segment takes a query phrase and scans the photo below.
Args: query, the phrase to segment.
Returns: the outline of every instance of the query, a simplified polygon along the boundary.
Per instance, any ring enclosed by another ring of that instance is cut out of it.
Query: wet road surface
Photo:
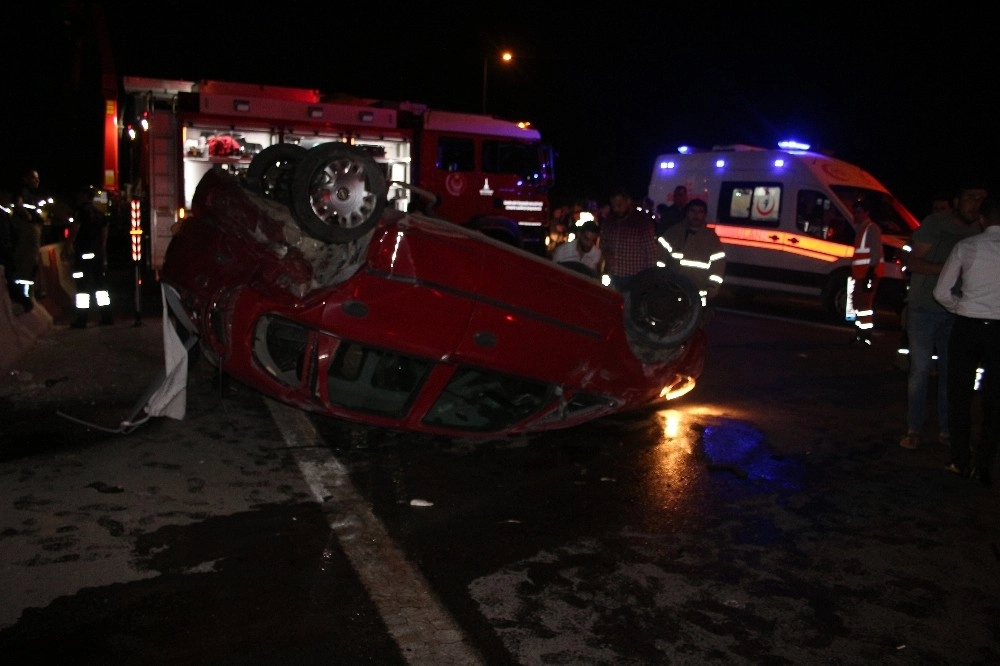
[[[915,452],[897,446],[905,407],[905,378],[892,355],[898,331],[884,330],[871,350],[852,347],[844,327],[748,316],[722,309],[712,319],[706,372],[697,389],[669,409],[622,415],[542,436],[479,444],[388,432],[303,415],[218,379],[200,365],[192,371],[186,420],[154,420],[127,436],[90,431],[51,415],[55,408],[70,412],[100,398],[74,393],[73,379],[33,391],[33,425],[16,422],[16,398],[0,425],[35,443],[0,462],[0,652],[15,662],[272,664],[279,663],[699,664],[704,663],[997,663],[998,553],[997,491],[945,473],[946,449],[929,441]],[[128,408],[124,384],[114,406]]]

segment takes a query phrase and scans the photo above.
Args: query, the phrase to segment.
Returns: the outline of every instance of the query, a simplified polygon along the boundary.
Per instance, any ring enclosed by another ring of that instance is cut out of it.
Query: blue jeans
[[[633,278],[632,276],[627,276],[609,275],[610,286],[618,291],[623,292],[628,291],[631,286]]]
[[[933,354],[937,355],[938,380],[937,385],[937,413],[939,428],[942,433],[948,433],[948,400],[947,389],[948,363],[948,342],[955,315],[945,310],[919,310],[907,308],[907,331],[909,347],[908,402],[907,428],[908,432],[921,433],[925,423],[928,388],[933,361]]]

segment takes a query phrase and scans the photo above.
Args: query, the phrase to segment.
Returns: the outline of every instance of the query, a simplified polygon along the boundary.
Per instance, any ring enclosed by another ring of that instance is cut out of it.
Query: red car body
[[[212,171],[198,185],[192,215],[183,222],[167,249],[161,281],[174,290],[199,337],[203,354],[229,376],[273,398],[308,411],[384,427],[466,438],[493,438],[572,426],[610,413],[646,406],[691,389],[703,368],[705,336],[700,320],[700,303],[693,291],[670,297],[671,315],[684,319],[682,339],[649,346],[628,322],[629,298],[594,278],[476,232],[434,217],[386,209],[368,233],[348,243],[323,243],[302,232],[288,208],[253,192],[234,175]]]

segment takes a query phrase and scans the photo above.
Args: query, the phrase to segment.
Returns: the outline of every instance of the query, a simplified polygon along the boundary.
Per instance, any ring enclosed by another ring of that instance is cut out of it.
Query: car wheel
[[[381,168],[369,154],[361,149],[339,142],[332,142],[319,145],[307,151],[295,168],[292,184],[292,211],[303,230],[317,240],[333,243],[346,243],[360,238],[374,227],[386,205],[387,189],[385,178]]]
[[[625,294],[625,324],[629,332],[640,337],[644,343],[657,348],[675,347],[687,341],[698,328],[703,310],[700,297],[697,290],[687,277],[666,268],[654,268],[645,270],[633,277],[630,288]]]
[[[306,148],[295,144],[279,143],[270,146],[255,155],[248,168],[246,178],[247,183],[253,191],[269,199],[275,200],[288,206],[291,201],[291,182],[295,167],[300,160],[307,152]]]

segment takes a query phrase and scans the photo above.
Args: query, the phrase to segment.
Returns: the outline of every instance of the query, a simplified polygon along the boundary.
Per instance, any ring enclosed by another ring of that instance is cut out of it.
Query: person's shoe
[[[920,437],[919,433],[907,433],[899,442],[900,446],[907,449],[918,449]]]
[[[945,471],[963,477],[968,477],[969,475],[968,470],[963,467],[961,467],[952,462],[945,466]]]

